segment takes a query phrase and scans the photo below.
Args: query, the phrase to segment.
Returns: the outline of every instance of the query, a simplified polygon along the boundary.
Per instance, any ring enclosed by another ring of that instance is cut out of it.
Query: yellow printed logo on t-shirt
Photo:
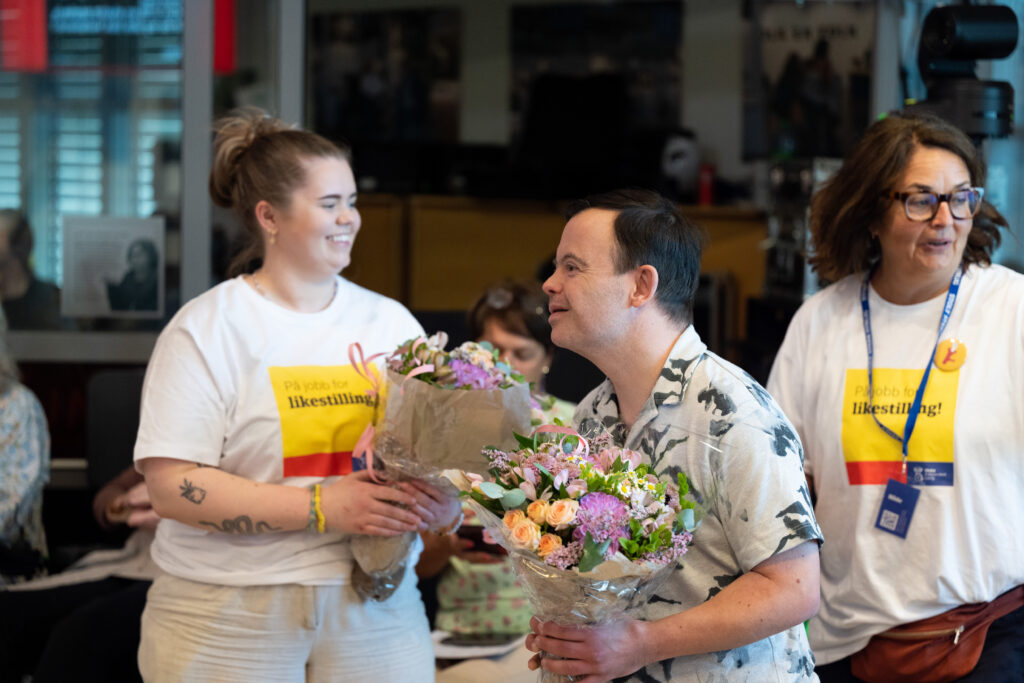
[[[284,477],[345,475],[353,471],[352,451],[367,424],[371,423],[379,399],[366,393],[372,388],[371,383],[357,373],[351,365],[339,366],[306,366],[268,367],[270,378],[280,416],[283,450]],[[376,367],[370,367],[373,377],[380,379]]]
[[[901,438],[924,370],[875,368],[873,382],[873,397],[869,407],[867,369],[847,369],[842,409],[842,445],[850,484],[885,484],[889,478],[902,479],[902,444],[884,432],[871,415]],[[930,374],[908,450],[907,481],[912,484],[929,485],[953,485],[953,439],[959,371],[939,372],[933,370]]]

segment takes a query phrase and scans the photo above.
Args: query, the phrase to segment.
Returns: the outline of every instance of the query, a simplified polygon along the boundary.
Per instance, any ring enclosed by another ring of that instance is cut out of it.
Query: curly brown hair
[[[239,274],[250,263],[263,256],[262,234],[255,216],[255,205],[264,200],[276,206],[286,208],[292,192],[305,182],[304,162],[314,159],[336,158],[351,162],[351,153],[348,145],[336,144],[315,133],[299,129],[256,108],[244,108],[216,121],[213,160],[209,183],[210,196],[217,205],[233,209],[246,230],[248,242],[229,268],[229,275]]]
[[[961,158],[969,171],[971,185],[983,187],[986,179],[985,164],[971,140],[960,130],[945,120],[930,114],[895,112],[872,124],[847,157],[840,169],[812,198],[810,208],[811,264],[820,276],[831,282],[868,269],[881,258],[879,243],[871,235],[882,228],[892,206],[892,200],[884,196],[900,182],[911,157],[919,146],[945,149]],[[984,201],[974,220],[963,255],[964,264],[990,264],[992,253],[1001,241],[1000,228],[1008,227],[1007,221],[994,206]]]

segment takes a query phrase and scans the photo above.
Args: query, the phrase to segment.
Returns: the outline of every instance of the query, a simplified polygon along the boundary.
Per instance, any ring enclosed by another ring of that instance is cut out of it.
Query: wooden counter
[[[523,200],[477,199],[463,197],[362,195],[358,201],[364,221],[347,275],[360,284],[403,301],[410,309],[428,311],[465,310],[487,285],[507,277],[532,279],[540,266],[553,258],[564,224],[564,203]],[[761,294],[765,276],[765,256],[759,245],[766,236],[766,219],[762,211],[722,207],[686,207],[682,207],[683,214],[704,227],[710,237],[702,259],[702,272],[729,272],[735,285],[736,298],[729,314],[735,319],[728,327],[741,339],[745,334],[746,299]]]

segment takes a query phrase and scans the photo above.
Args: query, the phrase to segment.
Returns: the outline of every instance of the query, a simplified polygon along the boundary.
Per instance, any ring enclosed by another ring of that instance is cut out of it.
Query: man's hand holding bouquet
[[[493,538],[510,552],[514,569],[538,618],[564,625],[600,625],[619,619],[632,609],[646,602],[676,566],[676,562],[688,549],[696,523],[696,503],[685,498],[689,483],[682,472],[672,481],[657,478],[634,451],[611,446],[606,436],[591,443],[562,426],[543,426],[531,437],[517,436],[518,449],[484,448],[490,478],[465,472],[455,481]],[[573,678],[542,671],[540,681],[565,681]]]

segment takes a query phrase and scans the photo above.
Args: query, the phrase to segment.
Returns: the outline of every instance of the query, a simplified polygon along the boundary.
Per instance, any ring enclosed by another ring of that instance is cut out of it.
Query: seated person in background
[[[437,629],[460,635],[489,633],[520,634],[528,632],[531,613],[518,583],[499,546],[479,542],[482,527],[473,520],[471,510],[465,507],[466,519],[460,533],[444,537],[423,533],[425,549],[417,566],[417,574],[422,580],[437,577],[436,586],[437,612],[434,625]],[[538,284],[508,280],[490,287],[479,297],[468,313],[467,325],[471,339],[492,344],[503,359],[532,384],[533,425],[552,423],[556,417],[566,424],[570,423],[575,405],[544,392],[544,382],[554,354],[547,317],[547,298]],[[428,594],[433,589],[433,581],[420,584]],[[430,604],[432,596],[427,594],[424,600]]]
[[[142,476],[129,466],[94,496],[93,509],[97,524],[112,532],[127,526],[136,529],[121,550],[100,550],[88,554],[62,573],[21,584],[6,592],[0,590],[0,614],[20,616],[0,619],[0,683],[20,682],[24,676],[31,675],[33,683],[76,681],[116,681],[120,683],[141,680],[136,660],[140,636],[140,622],[148,589],[157,570],[148,553],[158,519],[152,509]]]
[[[29,263],[33,242],[33,235],[29,223],[20,212],[10,209],[2,209],[0,213],[0,297],[4,312],[12,329],[56,329],[61,327],[60,312],[60,291],[55,285],[37,280]]]
[[[6,320],[0,311],[0,586],[33,577],[44,572],[47,549],[41,514],[43,488],[49,478],[50,444],[45,415],[39,401],[29,389],[20,383],[16,365],[9,352],[6,339]]]
[[[481,295],[470,309],[467,322],[470,336],[475,340],[492,344],[499,352],[502,358],[531,383],[535,425],[551,423],[556,416],[567,425],[571,420],[575,405],[545,392],[545,380],[551,366],[555,348],[551,340],[551,329],[547,319],[547,298],[537,283],[508,280],[490,287]]]

